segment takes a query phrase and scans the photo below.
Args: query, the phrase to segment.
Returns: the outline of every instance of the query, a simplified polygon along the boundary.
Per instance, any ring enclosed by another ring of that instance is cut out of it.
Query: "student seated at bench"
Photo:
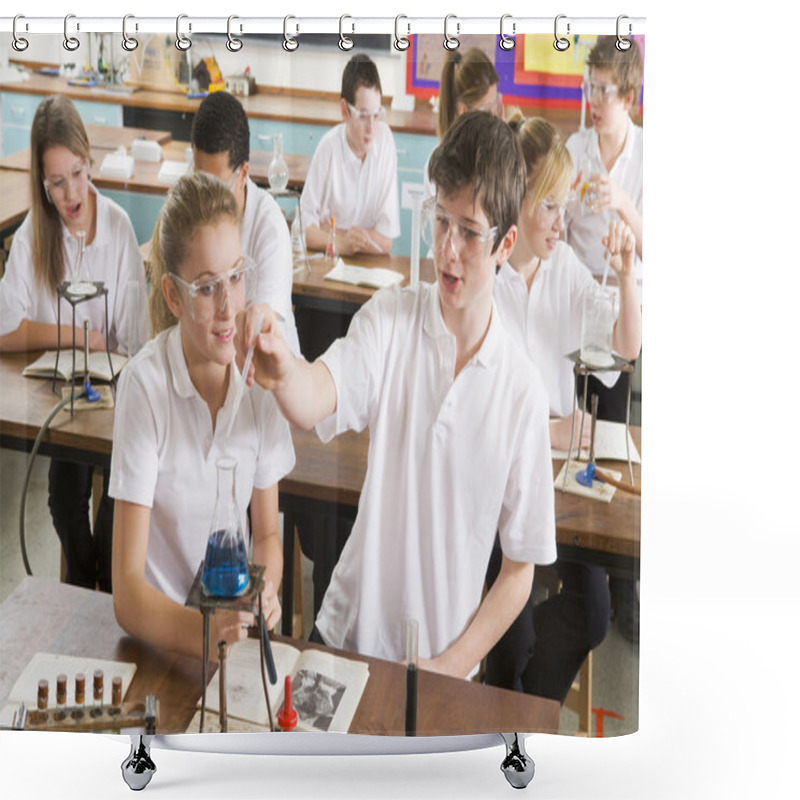
[[[385,114],[381,101],[381,85],[377,67],[367,55],[359,54],[353,56],[345,67],[342,78],[341,103],[342,122],[322,137],[313,156],[301,198],[302,214],[309,249],[324,250],[328,242],[331,216],[336,219],[336,248],[339,255],[390,253],[393,239],[400,234],[396,149],[391,131],[384,119]]]

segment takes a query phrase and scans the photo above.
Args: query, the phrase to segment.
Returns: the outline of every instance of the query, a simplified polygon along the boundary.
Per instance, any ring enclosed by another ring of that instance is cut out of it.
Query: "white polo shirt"
[[[246,184],[246,200],[242,223],[242,248],[244,253],[254,259],[258,268],[257,303],[266,302],[282,317],[284,337],[293,353],[300,355],[299,342],[292,309],[292,296],[293,267],[291,241],[288,226],[279,205],[270,193],[259,187],[249,177]]]
[[[465,630],[480,605],[489,556],[498,530],[503,551],[512,560],[548,564],[556,559],[552,463],[549,442],[547,397],[535,367],[511,340],[494,307],[490,326],[481,348],[455,378],[456,341],[443,322],[436,285],[420,284],[413,288],[379,290],[353,318],[347,336],[336,341],[321,358],[333,376],[337,393],[337,411],[316,427],[323,442],[346,430],[370,429],[368,466],[354,527],[333,574],[316,623],[324,640],[330,645],[396,661],[405,659],[405,619],[419,621],[419,656],[427,658],[443,653]]]
[[[205,553],[215,502],[217,480],[216,460],[224,455],[234,455],[238,461],[235,478],[237,502],[243,525],[247,526],[246,511],[254,488],[269,488],[293,469],[295,458],[288,424],[279,412],[272,395],[255,386],[245,390],[228,444],[225,440],[238,376],[234,365],[225,403],[218,413],[214,430],[207,404],[200,397],[190,379],[182,347],[179,324],[153,338],[122,371],[117,392],[109,492],[111,497],[151,508],[150,528],[145,571],[146,581],[175,601],[183,604]]]
[[[144,266],[132,225],[124,209],[89,185],[97,198],[95,239],[86,247],[85,256],[86,271],[90,280],[103,282],[108,292],[108,344],[111,350],[127,353],[129,349],[129,329],[135,321],[139,344],[147,339],[150,331]],[[4,275],[0,283],[0,336],[16,331],[23,320],[56,325],[58,321],[58,296],[36,281],[33,264],[33,233],[32,212],[29,212],[14,237]],[[105,332],[106,305],[104,299],[96,298],[78,304],[75,308],[75,326],[82,329],[84,320],[89,320],[91,330]],[[78,251],[78,243],[62,222],[61,227],[66,265],[65,280],[70,279]],[[134,312],[129,306],[128,285],[131,280],[137,283],[136,321],[132,316]],[[66,300],[61,301],[61,325],[72,325],[72,308]],[[61,345],[71,347],[71,340]]]
[[[379,123],[376,128],[375,138],[363,161],[352,150],[347,141],[345,123],[340,123],[325,134],[319,142],[311,162],[301,198],[303,223],[307,227],[313,225],[319,227],[328,222],[331,215],[335,216],[338,229],[348,229],[355,225],[369,230],[374,229],[383,236],[394,238],[400,234],[396,149],[390,127],[385,123]]]
[[[620,218],[615,211],[605,211],[595,214],[574,214],[578,207],[570,204],[567,211],[566,241],[572,246],[580,260],[587,265],[594,275],[602,275],[604,268],[604,250],[602,239],[608,232],[610,221]],[[629,119],[625,144],[609,175],[628,194],[639,213],[643,214],[643,130]],[[574,168],[573,179],[592,156],[596,164],[602,164],[597,133],[593,128],[571,134],[566,145],[572,157]],[[642,283],[642,261],[636,255],[636,267],[637,283]]]
[[[525,279],[508,263],[503,263],[495,281],[494,298],[501,317],[512,338],[521,344],[539,371],[549,398],[550,414],[554,417],[565,417],[572,413],[574,405],[574,385],[573,362],[565,356],[580,348],[583,297],[598,290],[598,283],[568,245],[559,240],[550,259],[541,262],[529,291]],[[620,373],[597,373],[612,386]]]

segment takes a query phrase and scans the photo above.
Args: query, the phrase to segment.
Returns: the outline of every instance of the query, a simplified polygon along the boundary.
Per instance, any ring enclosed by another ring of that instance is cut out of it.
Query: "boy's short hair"
[[[380,79],[376,64],[365,54],[356,54],[347,62],[342,75],[341,97],[347,102],[354,106],[356,92],[360,87],[375,88],[382,94]]]
[[[234,170],[249,160],[250,144],[249,123],[244,109],[239,101],[229,92],[220,91],[209,94],[201,103],[195,115],[191,132],[191,146],[210,155],[228,151],[229,156],[229,166]]]
[[[480,203],[491,225],[499,228],[492,249],[493,253],[502,239],[518,219],[526,187],[526,167],[518,139],[509,126],[501,119],[483,111],[476,110],[464,113],[456,120],[430,158],[429,175],[439,192],[450,195],[459,192],[465,187],[472,187],[474,201]]]
[[[616,48],[616,36],[605,36],[599,38],[587,57],[587,66],[592,67],[610,69],[613,73],[615,82],[621,97],[633,90],[634,106],[638,104],[643,72],[643,64],[639,48],[634,38],[630,39],[631,45],[627,50],[621,51]]]

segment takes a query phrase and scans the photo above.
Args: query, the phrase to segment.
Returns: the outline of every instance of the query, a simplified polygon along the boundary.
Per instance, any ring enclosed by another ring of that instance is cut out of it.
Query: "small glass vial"
[[[49,685],[47,679],[43,679],[38,682],[37,699],[37,710],[45,711],[48,707],[49,697]]]
[[[291,228],[291,237],[293,261],[296,263],[304,260],[305,252],[304,233],[299,218],[299,210],[295,215]]]
[[[281,192],[286,190],[288,183],[288,168],[283,156],[282,133],[276,132],[273,138],[274,143],[273,156],[268,169],[268,176],[270,188],[275,191]]]
[[[338,260],[338,254],[336,246],[336,221],[334,216],[330,216],[330,225],[328,241],[325,252],[326,261],[327,261],[334,265]]]
[[[93,673],[93,703],[92,716],[99,716],[102,712],[104,689],[104,678],[103,671],[98,669]]]
[[[66,716],[67,692],[67,676],[62,673],[57,676],[56,691],[56,709],[55,718],[58,720],[63,720]]]
[[[75,692],[74,701],[75,709],[72,716],[77,719],[83,716],[83,711],[85,700],[85,676],[82,672],[75,675]]]

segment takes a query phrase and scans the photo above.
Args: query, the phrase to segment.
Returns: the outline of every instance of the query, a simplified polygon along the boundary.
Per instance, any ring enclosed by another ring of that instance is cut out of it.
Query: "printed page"
[[[376,288],[381,288],[401,283],[403,279],[403,274],[395,270],[379,267],[367,267],[348,264],[340,258],[335,267],[324,276],[325,279],[348,283],[350,284]]]
[[[319,650],[308,649],[302,652],[298,660],[293,678],[292,695],[293,705],[298,714],[298,730],[347,733],[369,677],[368,665],[363,662],[344,658]]]
[[[614,422],[605,420],[597,420],[595,434],[595,460],[615,460],[627,462],[628,458],[625,441],[625,423]],[[641,463],[641,458],[630,434],[628,434],[630,453],[632,463]],[[551,451],[553,460],[567,460],[568,452],[555,449]],[[584,460],[588,460],[588,449],[582,449],[579,457]],[[584,424],[588,431],[591,427],[591,417],[587,414]]]

